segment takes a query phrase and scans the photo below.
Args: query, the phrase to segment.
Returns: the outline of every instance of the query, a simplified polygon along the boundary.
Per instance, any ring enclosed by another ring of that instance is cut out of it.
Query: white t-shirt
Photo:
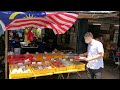
[[[104,52],[103,45],[102,43],[98,41],[93,39],[92,43],[90,44],[88,44],[88,46],[87,50],[88,54],[87,58],[92,58],[99,54],[99,53]],[[104,68],[103,59],[103,57],[100,58],[96,60],[89,61],[87,64],[87,68],[94,69],[99,69],[100,67]]]

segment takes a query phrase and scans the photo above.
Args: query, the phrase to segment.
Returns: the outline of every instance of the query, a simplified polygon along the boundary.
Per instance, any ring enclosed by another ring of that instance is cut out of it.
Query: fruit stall
[[[71,57],[69,54],[64,54],[61,52],[57,52],[48,53],[46,52],[42,53],[30,54],[28,53],[24,54],[20,54],[16,55],[11,52],[8,53],[8,31],[11,30],[18,30],[22,28],[29,27],[45,28],[49,28],[52,29],[55,34],[63,34],[69,30],[78,18],[78,14],[73,13],[57,12],[52,13],[40,12],[13,12],[9,11],[11,12],[1,12],[6,19],[5,21],[4,19],[3,22],[5,24],[4,28],[5,34],[5,79],[15,79],[28,78],[42,76],[46,76],[56,74],[60,75],[59,76],[59,78],[64,78],[62,74],[63,73],[68,73],[68,77],[66,78],[69,78],[69,74],[72,72],[84,71],[85,69],[85,64],[80,62],[76,61],[76,56]],[[64,18],[65,22],[61,22],[57,21],[59,19],[64,20],[60,18]],[[28,17],[26,18],[24,17],[28,15],[28,16],[32,15],[32,17]],[[50,18],[54,18],[53,20],[51,19],[50,21]],[[15,17],[18,15],[20,17]],[[54,19],[58,18],[57,19],[57,20]],[[61,16],[66,16],[64,17]],[[33,17],[34,16],[36,17]],[[7,20],[8,19],[8,22]],[[66,19],[68,20],[65,20]]]
[[[73,56],[75,55],[71,56],[70,54],[63,54],[62,52],[60,53],[48,53],[46,52],[41,54],[37,53],[38,54],[32,54],[16,55],[8,55],[9,67],[9,79],[17,79],[28,78],[35,77],[46,76],[51,75],[58,74],[58,78],[63,78],[64,80],[64,75],[63,77],[62,73],[68,73],[67,79],[68,77],[69,79],[69,74],[72,72],[78,73],[79,76],[79,71],[85,71],[85,64],[81,62],[76,61],[76,58],[79,56]]]

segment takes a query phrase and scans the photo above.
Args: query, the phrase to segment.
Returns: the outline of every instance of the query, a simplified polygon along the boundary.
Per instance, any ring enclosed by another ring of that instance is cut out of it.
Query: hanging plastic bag
[[[27,37],[29,41],[33,41],[34,37],[34,35],[32,31],[30,29],[27,34]]]

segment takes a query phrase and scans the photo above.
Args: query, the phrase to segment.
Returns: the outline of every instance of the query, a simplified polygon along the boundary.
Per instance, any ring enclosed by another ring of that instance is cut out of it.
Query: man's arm
[[[98,51],[98,55],[96,55],[96,56],[91,58],[87,58],[85,59],[86,61],[97,60],[102,57],[104,57],[104,51],[102,43],[99,43],[97,46]]]
[[[94,57],[92,58],[87,58],[84,60],[89,61],[96,60],[102,57],[104,57],[104,52],[102,52],[100,53]]]
[[[80,54],[79,55],[79,56],[86,57],[87,55],[87,51],[86,53]]]

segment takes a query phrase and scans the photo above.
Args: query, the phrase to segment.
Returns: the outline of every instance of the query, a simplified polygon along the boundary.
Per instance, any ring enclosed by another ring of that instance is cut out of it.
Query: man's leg
[[[89,80],[90,79],[94,79],[94,74],[92,69],[88,68],[87,67],[87,72]]]
[[[99,68],[101,69],[94,70],[94,79],[102,79],[102,72],[103,68]]]

